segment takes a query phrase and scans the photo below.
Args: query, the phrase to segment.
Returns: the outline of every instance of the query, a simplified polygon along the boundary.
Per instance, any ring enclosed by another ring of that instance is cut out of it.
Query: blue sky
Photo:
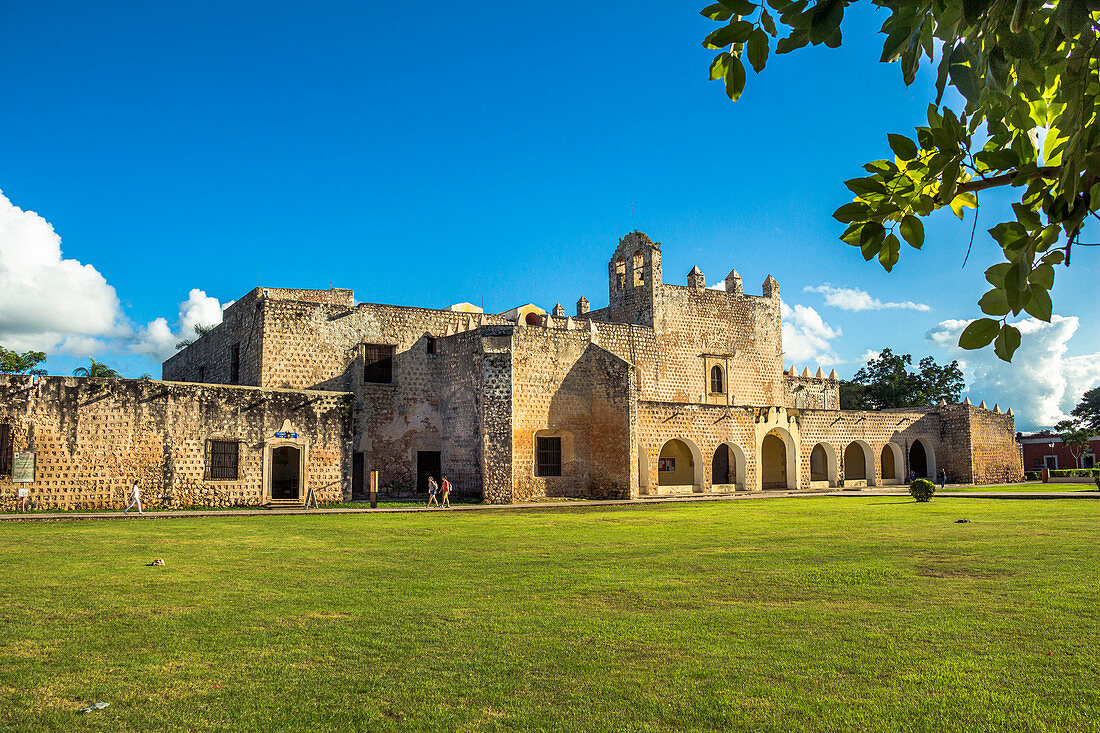
[[[0,5],[0,63],[6,74],[0,128],[0,345],[47,349],[51,373],[68,373],[91,354],[131,375],[154,373],[175,339],[254,286],[353,288],[359,300],[440,307],[466,300],[498,312],[524,302],[571,305],[584,293],[596,308],[606,302],[606,263],[619,238],[635,225],[663,244],[665,281],[681,284],[694,264],[715,284],[735,266],[755,294],[768,273],[779,279],[785,304],[788,363],[852,374],[868,351],[888,347],[943,361],[961,356],[950,344],[966,319],[977,317],[984,271],[998,256],[985,230],[1008,208],[1004,197],[986,195],[970,262],[961,267],[972,225],[944,212],[930,219],[924,251],[907,249],[891,275],[840,242],[832,211],[851,198],[842,181],[862,174],[862,163],[889,155],[885,134],[922,124],[932,79],[927,69],[908,90],[896,65],[878,64],[881,16],[867,6],[850,8],[841,49],[815,48],[773,58],[736,105],[705,74],[712,54],[699,45],[712,24],[696,13],[703,3],[557,3],[552,6],[493,2],[425,7],[398,3],[265,1],[261,3],[11,2]],[[972,398],[1016,407],[1022,428],[1049,423],[1100,379],[1100,332],[1084,326],[1095,318],[1096,255],[1080,250],[1072,267],[1057,272],[1054,325],[1038,324],[1011,368],[987,354],[964,354]],[[59,256],[52,247],[47,222],[61,239]]]

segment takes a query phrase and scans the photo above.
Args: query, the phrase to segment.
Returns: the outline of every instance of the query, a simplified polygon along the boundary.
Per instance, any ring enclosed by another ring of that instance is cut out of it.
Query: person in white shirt
[[[131,500],[127,507],[124,509],[124,513],[128,513],[130,509],[136,506],[139,514],[144,514],[140,500],[139,489],[139,485],[136,480],[133,484],[131,495]]]

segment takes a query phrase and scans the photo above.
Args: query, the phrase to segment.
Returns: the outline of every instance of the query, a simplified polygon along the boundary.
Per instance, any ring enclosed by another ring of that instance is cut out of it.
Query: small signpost
[[[369,486],[370,504],[371,508],[377,508],[377,502],[379,479],[379,471],[373,469],[370,473],[370,481]]]
[[[14,452],[13,457],[13,483],[33,483],[35,480],[35,452]]]
[[[307,491],[305,506],[306,509],[310,508],[310,504],[312,503],[313,508],[319,508],[318,502],[316,496],[314,488],[310,487]]]
[[[291,439],[296,439],[299,435],[295,432],[276,432],[274,435],[275,438],[284,439],[290,438]]]
[[[19,487],[17,491],[18,491],[18,495],[20,507],[20,512],[25,512],[27,504],[29,497],[29,489],[25,487]]]

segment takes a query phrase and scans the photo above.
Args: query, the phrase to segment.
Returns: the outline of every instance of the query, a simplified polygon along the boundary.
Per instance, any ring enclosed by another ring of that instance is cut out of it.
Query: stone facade
[[[0,503],[6,511],[16,506],[19,487],[28,488],[32,507],[44,509],[118,509],[125,503],[133,482],[138,481],[145,506],[226,506],[272,504],[272,476],[283,468],[274,464],[285,457],[298,491],[284,503],[300,504],[311,487],[321,503],[346,499],[347,451],[353,396],[340,393],[283,390],[152,381],[58,377],[0,376],[0,428],[7,436],[9,452],[33,452],[36,464],[34,482],[14,484],[12,470],[0,471]],[[226,451],[219,470],[214,470],[212,452]]]
[[[182,385],[178,382],[248,386],[290,402],[308,395],[323,395],[315,405],[346,405],[346,423],[320,422],[312,439],[324,443],[331,461],[324,490],[343,497],[364,495],[370,470],[378,470],[384,493],[402,497],[422,492],[428,475],[446,475],[458,494],[503,503],[547,497],[628,498],[654,494],[901,484],[911,472],[933,476],[943,467],[951,481],[1001,481],[1023,477],[1010,415],[965,404],[920,409],[859,412],[840,411],[837,373],[783,368],[780,286],[769,274],[756,295],[746,293],[740,273],[730,271],[723,291],[707,289],[703,273],[694,267],[681,287],[663,281],[660,246],[638,231],[621,239],[609,262],[609,305],[595,310],[582,295],[572,317],[558,304],[549,312],[530,303],[493,315],[465,302],[442,310],[355,302],[352,292],[256,288],[225,309],[223,323],[164,363],[165,388],[226,405],[251,392],[244,387]],[[249,418],[239,409],[233,428],[258,443],[279,423],[279,415]],[[238,493],[241,501],[265,500],[262,475]],[[199,421],[181,431],[196,435],[225,427]],[[116,409],[137,416],[132,401],[119,398]],[[174,418],[166,416],[150,422],[165,429]],[[166,432],[160,443],[176,445]]]

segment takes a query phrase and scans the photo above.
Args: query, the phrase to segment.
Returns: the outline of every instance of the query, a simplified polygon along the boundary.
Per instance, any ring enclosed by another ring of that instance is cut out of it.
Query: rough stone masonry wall
[[[630,455],[631,369],[628,363],[593,342],[589,331],[531,326],[515,327],[512,342],[512,445],[514,500],[526,500],[539,497],[629,498],[631,485]],[[536,477],[535,439],[538,434],[562,437],[563,455],[561,477]]]
[[[1024,468],[1020,451],[1015,439],[1014,416],[966,404],[954,406],[955,410],[965,411],[970,421],[970,444],[968,452],[972,459],[972,483],[994,483],[1019,481],[1023,479]]]
[[[451,483],[457,496],[483,498],[481,463],[481,407],[484,403],[482,396],[482,333],[476,330],[463,332],[440,340],[439,345],[442,366],[439,382],[442,445],[441,466],[443,473]]]
[[[222,384],[231,384],[231,356],[234,345],[238,346],[240,358],[238,384],[260,386],[264,328],[262,312],[258,306],[259,289],[255,289],[226,308],[222,313],[223,320],[213,330],[165,361],[162,367],[163,379],[170,381]]]
[[[134,479],[139,481],[145,506],[220,506],[261,504],[266,500],[263,480],[265,444],[288,423],[308,452],[302,494],[312,486],[321,502],[339,501],[347,496],[347,445],[351,395],[187,384],[141,380],[108,380],[43,376],[36,387],[27,376],[0,377],[0,421],[11,426],[15,451],[32,450],[37,454],[36,482],[14,485],[11,476],[0,477],[0,502],[6,511],[15,508],[17,487],[28,486],[33,507],[56,509],[121,509]],[[210,438],[239,441],[239,480],[219,481],[206,479],[206,441]]]

